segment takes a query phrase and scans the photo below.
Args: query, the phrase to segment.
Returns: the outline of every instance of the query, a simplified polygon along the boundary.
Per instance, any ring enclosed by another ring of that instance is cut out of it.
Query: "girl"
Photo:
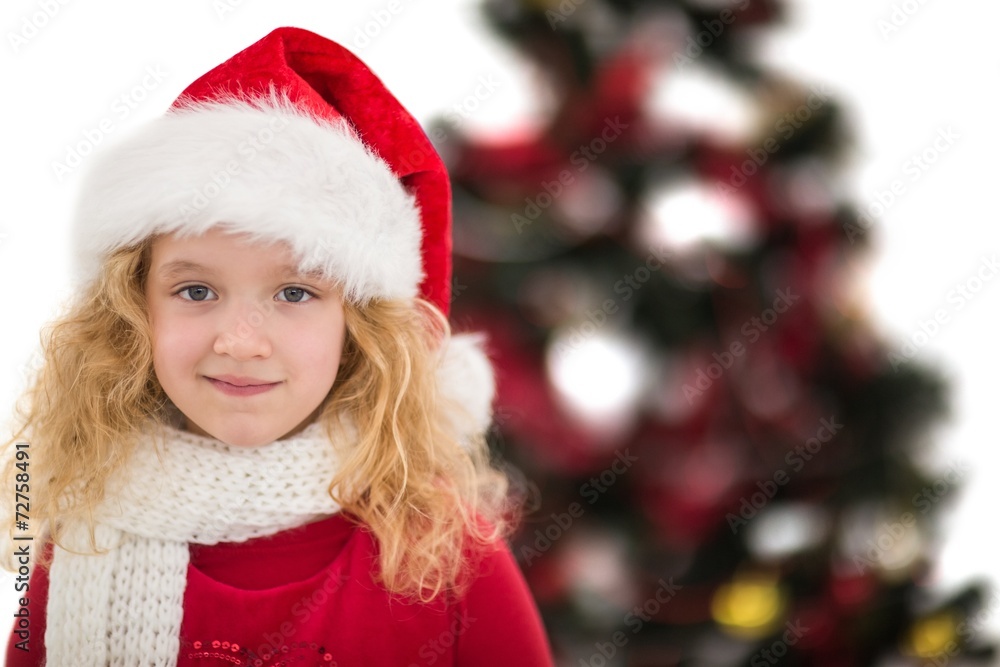
[[[417,123],[366,67],[343,47],[303,30],[283,27],[190,84],[167,114],[96,159],[83,185],[73,230],[81,297],[44,335],[45,362],[18,409],[19,427],[5,447],[4,473],[9,505],[7,567],[18,573],[20,605],[7,650],[7,665],[179,665],[551,665],[550,651],[536,607],[505,543],[517,517],[503,474],[492,466],[485,440],[493,389],[492,370],[477,337],[449,334],[450,188],[445,167]]]

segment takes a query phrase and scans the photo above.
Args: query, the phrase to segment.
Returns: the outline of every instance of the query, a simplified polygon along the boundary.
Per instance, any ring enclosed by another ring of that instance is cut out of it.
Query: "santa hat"
[[[373,299],[424,297],[448,315],[451,277],[451,191],[446,167],[417,121],[358,58],[342,46],[304,29],[281,27],[199,78],[184,90],[167,113],[93,159],[81,185],[73,231],[76,277],[85,284],[95,280],[102,262],[116,250],[155,234],[197,235],[217,226],[249,234],[252,241],[287,241],[304,272],[317,269],[342,286],[345,300],[361,304]],[[453,342],[441,367],[460,374],[442,383],[458,393],[479,396],[471,401],[481,426],[488,425],[494,382],[480,345],[467,340]]]
[[[97,157],[81,189],[74,243],[79,276],[84,282],[95,277],[102,260],[115,250],[156,233],[198,234],[219,224],[262,240],[287,241],[302,261],[302,269],[319,268],[343,285],[346,299],[360,303],[374,297],[405,298],[421,294],[447,313],[449,300],[451,201],[449,180],[444,164],[418,123],[358,58],[340,45],[303,29],[281,27],[199,78],[183,91],[166,115],[140,129],[128,140]]]

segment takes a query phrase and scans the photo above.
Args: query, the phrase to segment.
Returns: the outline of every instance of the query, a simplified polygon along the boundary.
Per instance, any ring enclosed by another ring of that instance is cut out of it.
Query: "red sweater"
[[[468,594],[455,604],[438,601],[425,605],[391,600],[386,590],[370,577],[378,550],[372,535],[340,514],[305,526],[241,543],[227,543],[210,546],[191,545],[177,667],[215,667],[241,665],[313,667],[322,665],[408,667],[428,665],[482,667],[495,666],[551,667],[553,662],[539,613],[510,551],[504,547],[487,558]],[[34,567],[29,584],[30,640],[28,652],[14,647],[19,639],[11,633],[5,661],[9,667],[34,667],[43,664],[48,577],[45,568]]]

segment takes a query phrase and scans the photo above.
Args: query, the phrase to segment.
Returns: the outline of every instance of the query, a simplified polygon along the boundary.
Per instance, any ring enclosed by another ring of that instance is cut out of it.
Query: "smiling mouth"
[[[249,388],[267,386],[271,386],[278,383],[262,383],[258,384],[254,383],[242,384],[236,384],[216,379],[212,380],[229,386],[241,388]]]
[[[236,387],[271,386],[279,382],[269,382],[253,378],[241,378],[233,376],[223,376],[217,377],[205,376],[207,379]]]
[[[206,378],[212,385],[225,394],[233,396],[247,396],[254,395],[266,392],[278,386],[281,382],[257,384],[243,384],[239,385],[223,380],[206,376]]]

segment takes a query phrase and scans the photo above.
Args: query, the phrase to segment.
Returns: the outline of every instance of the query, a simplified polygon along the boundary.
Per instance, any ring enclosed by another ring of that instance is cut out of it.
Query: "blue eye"
[[[177,294],[182,295],[187,293],[190,298],[182,297],[186,300],[199,301],[203,301],[207,299],[207,294],[212,292],[210,289],[202,285],[192,285],[178,290]],[[200,296],[195,296],[196,293]]]
[[[284,295],[288,298],[282,300],[288,301],[294,303],[299,303],[314,298],[313,295],[303,288],[289,287],[290,288],[285,288],[278,293]]]

